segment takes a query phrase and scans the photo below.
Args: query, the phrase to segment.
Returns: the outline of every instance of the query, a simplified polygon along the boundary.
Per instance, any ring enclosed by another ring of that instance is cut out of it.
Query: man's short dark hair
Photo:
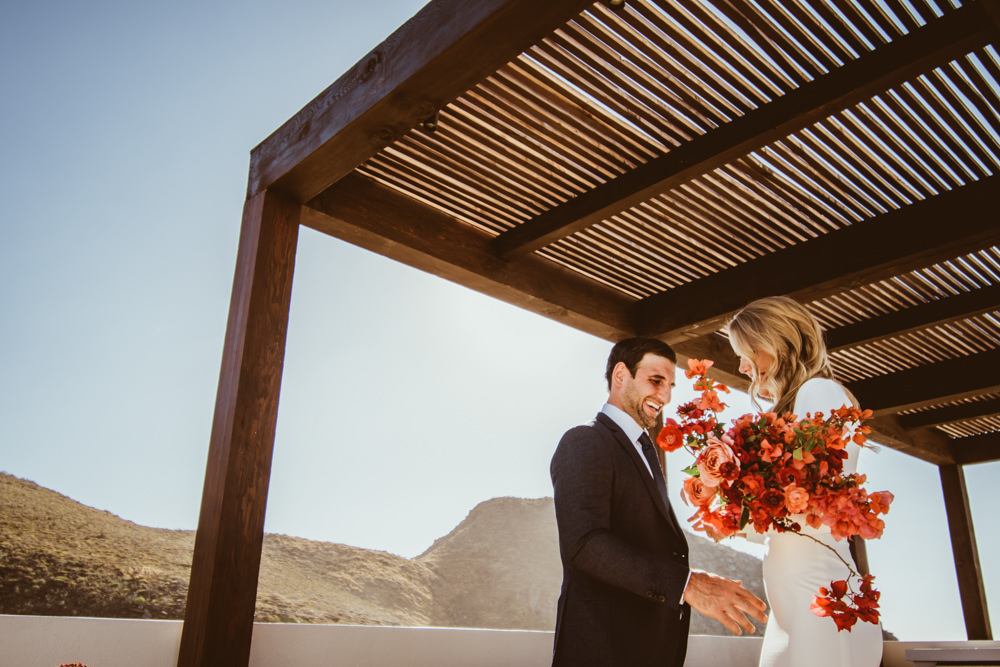
[[[643,337],[634,337],[622,340],[615,344],[609,356],[606,372],[606,377],[609,391],[611,387],[611,380],[614,367],[620,362],[624,362],[630,373],[634,378],[638,366],[646,354],[653,354],[667,359],[676,365],[676,352],[665,342],[655,338]]]

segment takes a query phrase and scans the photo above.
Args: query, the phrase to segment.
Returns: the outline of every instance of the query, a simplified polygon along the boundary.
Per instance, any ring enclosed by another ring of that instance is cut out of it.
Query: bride
[[[764,585],[771,611],[763,639],[760,667],[791,667],[878,666],[882,655],[882,636],[880,626],[864,622],[856,623],[851,632],[839,631],[831,618],[820,618],[811,613],[809,604],[820,587],[847,577],[845,565],[837,556],[850,564],[852,560],[847,540],[834,541],[828,526],[815,529],[807,526],[803,516],[792,516],[802,527],[802,533],[815,539],[789,532],[779,533],[771,531],[761,536],[750,530],[748,538],[762,538],[766,548],[763,563]],[[800,418],[820,410],[827,417],[832,409],[856,403],[854,397],[834,379],[819,324],[804,307],[788,297],[769,297],[752,302],[733,317],[729,324],[730,343],[740,358],[740,371],[751,378],[750,394],[755,404],[758,398],[773,402],[772,411],[780,414],[790,411]],[[852,443],[847,447],[848,457],[844,462],[843,475],[856,472],[860,447]]]

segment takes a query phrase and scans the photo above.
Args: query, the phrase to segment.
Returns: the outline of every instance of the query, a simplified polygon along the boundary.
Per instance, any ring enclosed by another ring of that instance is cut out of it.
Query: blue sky
[[[198,515],[250,150],[418,10],[421,1],[347,2],[38,2],[8,6],[0,30],[2,110],[0,180],[0,469],[143,525],[192,530]],[[479,502],[497,496],[538,497],[551,495],[547,464],[563,430],[591,418],[604,400],[603,366],[610,344],[303,228],[300,235],[266,530],[415,556],[453,528]],[[937,469],[886,449],[862,459],[875,488],[896,493],[885,537],[869,546],[887,628],[903,639],[963,639],[964,635]],[[987,506],[987,488],[1000,472],[1000,463],[967,468],[988,596],[1000,607],[1000,547]],[[687,461],[678,453],[669,457],[673,490]]]

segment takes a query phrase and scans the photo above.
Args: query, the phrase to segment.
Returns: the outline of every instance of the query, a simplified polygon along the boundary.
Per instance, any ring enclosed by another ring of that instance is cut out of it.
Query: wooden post
[[[992,640],[992,635],[982,575],[969,504],[963,469],[958,465],[943,465],[939,467],[943,490],[952,546],[968,640]]]
[[[179,667],[245,667],[249,661],[266,502],[276,423],[300,212],[300,206],[265,190],[245,203],[202,500],[178,663]]]
[[[849,539],[849,550],[855,564],[857,573],[862,576],[871,574],[867,551],[867,546],[865,540],[856,534]]]

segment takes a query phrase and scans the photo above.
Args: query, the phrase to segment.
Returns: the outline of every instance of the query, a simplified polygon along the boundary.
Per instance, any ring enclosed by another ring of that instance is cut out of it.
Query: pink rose
[[[807,490],[792,483],[784,487],[785,504],[790,513],[796,514],[804,512],[808,507],[809,495]]]
[[[692,506],[703,507],[707,507],[715,497],[717,493],[717,488],[707,486],[698,478],[694,477],[690,477],[685,480],[683,487],[682,495],[686,503]]]
[[[738,470],[740,464],[739,459],[735,457],[732,447],[732,440],[727,436],[723,436],[723,441],[713,437],[707,439],[707,446],[702,452],[698,459],[697,466],[702,483],[708,486],[717,487],[725,477],[722,472],[723,465],[727,463],[735,463]]]

